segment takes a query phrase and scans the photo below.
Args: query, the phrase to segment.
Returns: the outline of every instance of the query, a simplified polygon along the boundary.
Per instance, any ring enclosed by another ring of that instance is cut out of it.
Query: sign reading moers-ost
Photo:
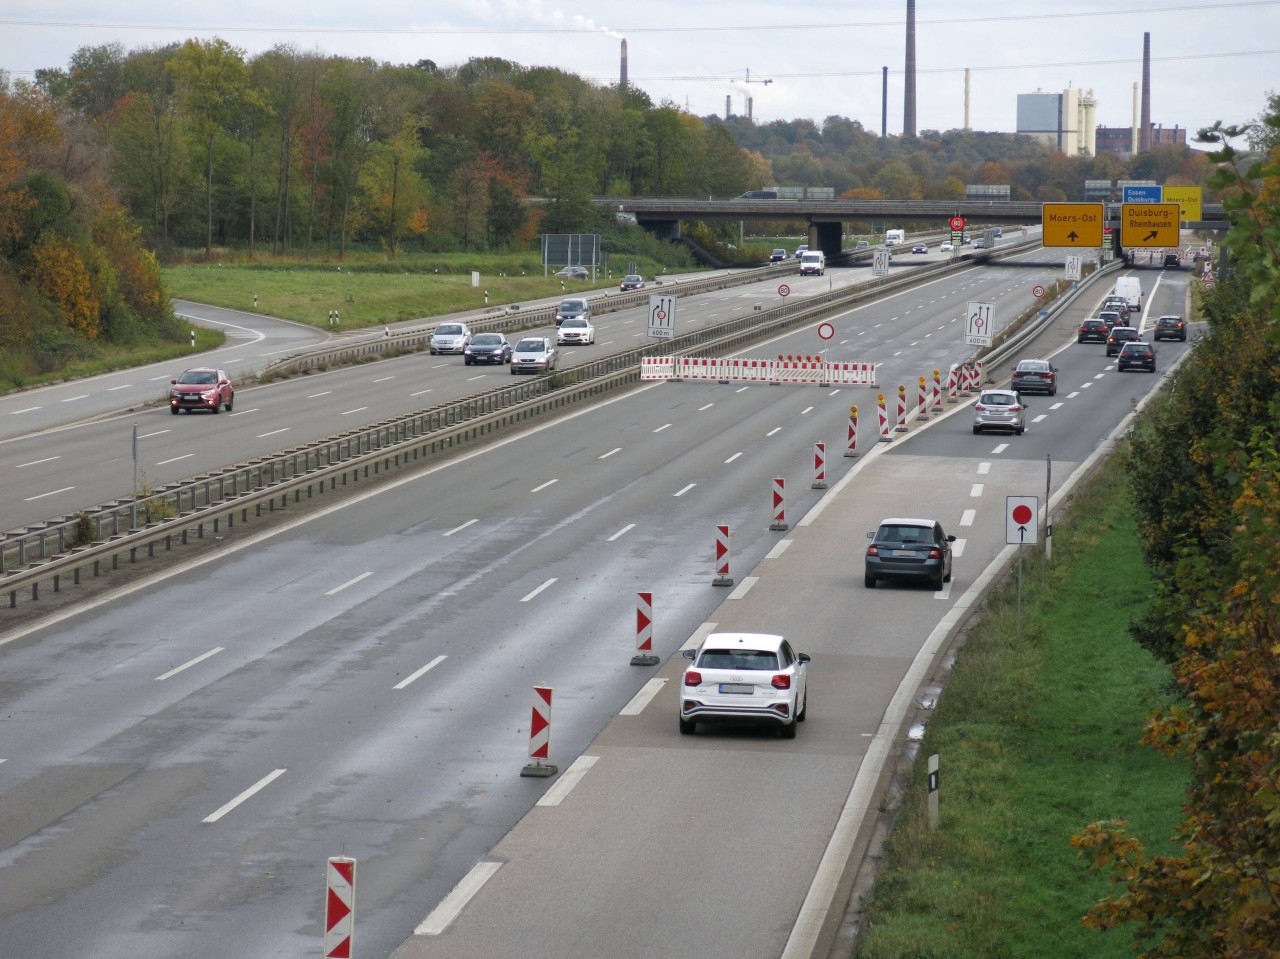
[[[1180,224],[1181,212],[1179,203],[1126,203],[1121,205],[1121,244],[1123,248],[1164,248],[1180,246]]]
[[[1102,204],[1065,203],[1043,203],[1042,208],[1042,218],[1043,224],[1042,247],[1059,247],[1090,248],[1102,246],[1104,209]]]

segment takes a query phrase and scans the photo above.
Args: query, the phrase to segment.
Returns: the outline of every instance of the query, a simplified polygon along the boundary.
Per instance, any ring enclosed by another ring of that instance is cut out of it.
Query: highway
[[[11,428],[26,415],[43,417],[45,427],[0,440],[0,529],[11,529],[131,495],[134,476],[132,433],[137,426],[139,486],[150,488],[400,414],[462,397],[512,381],[505,367],[465,367],[461,356],[414,354],[354,367],[337,369],[266,386],[238,389],[233,413],[170,415],[166,405],[135,408],[82,420],[61,395],[69,385],[21,394],[22,401],[1,420]],[[965,271],[929,284],[929,305],[966,289],[1011,311],[1031,304],[1030,286],[1053,275],[1047,262],[1044,271],[1006,270],[981,279],[981,272]],[[777,301],[779,281],[772,279],[680,300],[680,330],[725,320]],[[636,309],[596,315],[596,345],[562,348],[562,367],[606,351],[633,347],[646,337],[647,309]],[[824,277],[789,277],[787,284],[792,300],[871,278],[866,265],[847,269],[831,268]],[[173,369],[112,375],[146,385],[154,400],[163,397]],[[943,257],[935,249],[929,256],[895,255],[892,269],[908,270]],[[75,390],[101,398],[110,395],[112,379],[100,378]],[[950,349],[930,351],[943,368],[959,356],[953,342]],[[241,349],[246,365],[260,366],[266,355]],[[817,353],[828,346],[814,336],[802,345],[806,352]],[[236,368],[219,352],[199,362]],[[920,307],[912,305],[887,320],[893,324]],[[830,349],[859,349],[857,342],[833,343]],[[880,360],[891,373],[897,358],[888,355]],[[554,335],[553,327],[531,332]],[[226,311],[204,310],[211,316]]]
[[[0,754],[2,954],[29,956],[313,956],[319,948],[324,858],[344,853],[359,859],[357,955],[398,955],[668,956],[693,944],[706,956],[780,956],[862,760],[875,748],[884,707],[922,645],[1003,548],[1003,494],[1043,491],[1044,455],[1052,453],[1059,485],[1161,377],[1116,373],[1098,345],[1075,346],[1071,317],[1056,334],[1070,343],[1057,357],[1068,392],[1032,402],[1032,425],[1024,437],[971,436],[964,408],[855,461],[829,456],[833,489],[816,523],[783,536],[768,531],[770,479],[786,476],[796,520],[821,500],[809,487],[815,439],[839,450],[851,402],[869,409],[868,390],[657,383],[237,542],[232,550],[167,572],[43,627],[10,634],[2,646],[7,728]],[[635,592],[655,594],[655,648],[664,661],[709,623],[783,631],[814,658],[812,717],[793,743],[743,730],[678,737],[670,681],[679,664],[633,668]],[[882,362],[881,386],[905,382],[957,358],[965,300],[995,301],[998,316],[1028,303],[1038,271],[979,266],[835,317],[830,359]],[[413,357],[252,391],[236,403],[263,416],[177,417],[223,458],[275,422],[330,433],[337,406],[300,403],[290,390],[340,383],[346,403],[408,404],[409,387],[474,392],[461,362]],[[861,535],[885,514],[934,514],[961,537],[956,579],[944,592],[860,587]],[[564,771],[580,754],[600,757],[557,807],[533,807],[556,782],[523,778],[533,684],[556,687],[551,755]],[[413,934],[479,862],[506,862],[459,917]],[[734,599],[711,585],[712,524],[732,525],[734,575],[761,578]],[[1150,313],[1181,311],[1186,279],[1177,274],[1155,290]],[[757,348],[757,355],[818,352],[811,328]],[[698,316],[750,306],[754,295],[741,289],[696,305]],[[641,335],[618,313],[601,318],[599,342]],[[653,679],[669,680],[634,716],[618,716]],[[1161,344],[1162,371],[1186,347]],[[94,473],[87,442],[73,468]],[[148,453],[202,452],[188,443]]]

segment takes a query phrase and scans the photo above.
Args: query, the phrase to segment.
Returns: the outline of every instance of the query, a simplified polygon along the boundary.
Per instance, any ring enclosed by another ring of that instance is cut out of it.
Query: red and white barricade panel
[[[692,357],[675,357],[675,377],[682,379],[720,379],[720,367],[723,361],[716,358]]]
[[[770,382],[773,378],[776,361],[740,358],[732,358],[721,361],[720,378],[727,380],[755,382]]]
[[[827,370],[827,384],[832,385],[867,386],[872,387],[876,386],[876,364],[872,363],[838,362],[830,362],[826,364]]]
[[[772,382],[780,384],[823,384],[826,380],[825,363],[800,360],[783,360],[776,363]]]
[[[673,378],[675,365],[673,357],[643,357],[641,361],[641,380],[664,380]]]

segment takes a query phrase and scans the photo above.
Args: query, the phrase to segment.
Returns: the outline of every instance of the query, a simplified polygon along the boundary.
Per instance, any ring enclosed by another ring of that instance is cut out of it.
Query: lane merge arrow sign
[[[1031,545],[1038,541],[1038,496],[1006,496],[1006,544]]]

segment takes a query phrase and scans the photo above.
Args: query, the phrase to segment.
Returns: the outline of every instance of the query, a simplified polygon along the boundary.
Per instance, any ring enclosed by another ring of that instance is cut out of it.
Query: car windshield
[[[521,340],[517,347],[517,352],[544,352],[546,344],[542,339],[528,339]]]
[[[461,335],[463,331],[461,326],[457,324],[441,324],[436,331],[438,335]]]
[[[882,525],[875,536],[877,540],[905,543],[919,542],[923,543],[931,540],[931,531],[927,528],[916,526],[892,525]]]
[[[561,329],[573,328],[586,328],[587,324],[586,320],[582,318],[570,318],[563,323]]]
[[[211,371],[189,371],[183,373],[179,378],[178,382],[185,384],[204,385],[217,383],[217,374]]]
[[[502,342],[502,338],[501,334],[489,333],[481,333],[472,338],[472,346],[499,346]]]
[[[559,312],[566,313],[571,312],[575,313],[580,312],[584,309],[584,305],[582,301],[574,300],[567,300],[562,302],[559,308]]]
[[[698,665],[707,669],[777,670],[778,666],[778,658],[776,652],[763,650],[709,648],[704,650]]]
[[[624,281],[630,283],[639,282],[641,279],[641,277],[637,275],[627,275],[624,279]]]
[[[1023,360],[1018,365],[1017,370],[1027,372],[1048,372],[1049,368],[1047,361]]]

